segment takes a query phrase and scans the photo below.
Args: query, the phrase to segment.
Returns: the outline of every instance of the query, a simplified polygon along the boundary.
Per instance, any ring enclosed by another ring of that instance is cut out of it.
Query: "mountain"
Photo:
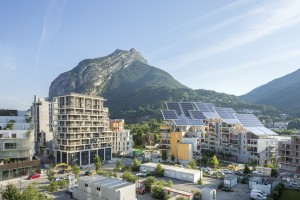
[[[110,110],[110,118],[123,118],[128,122],[137,122],[147,120],[150,118],[161,118],[160,110],[165,108],[165,101],[198,101],[211,102],[217,105],[234,107],[236,109],[250,108],[257,110],[263,110],[270,113],[276,113],[277,111],[269,107],[253,105],[242,101],[236,96],[202,89],[196,90],[191,89],[185,86],[176,80],[168,73],[155,67],[149,65],[147,61],[141,55],[138,51],[132,49],[129,51],[121,50],[117,50],[106,56],[93,59],[87,59],[80,62],[76,67],[69,71],[61,74],[52,82],[49,91],[49,97],[50,101],[53,97],[73,92],[102,96],[108,100],[106,105]]]
[[[294,72],[284,76],[280,78],[275,79],[268,83],[259,87],[240,97],[242,99],[254,103],[264,104],[273,106],[288,113],[288,114],[300,116],[300,100],[299,102],[300,96],[300,68]]]

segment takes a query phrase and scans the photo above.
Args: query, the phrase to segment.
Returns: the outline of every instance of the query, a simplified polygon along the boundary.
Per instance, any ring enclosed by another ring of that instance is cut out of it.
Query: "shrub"
[[[198,185],[203,185],[203,182],[201,178],[197,181]]]
[[[50,184],[48,186],[48,191],[50,192],[54,192],[58,190],[58,183],[56,182],[50,182]]]
[[[164,175],[164,170],[160,163],[158,163],[156,167],[155,172],[156,176],[163,177]]]
[[[147,178],[144,183],[145,190],[146,192],[150,192],[151,191],[151,187],[156,181],[156,179],[154,177],[150,176],[148,177]]]

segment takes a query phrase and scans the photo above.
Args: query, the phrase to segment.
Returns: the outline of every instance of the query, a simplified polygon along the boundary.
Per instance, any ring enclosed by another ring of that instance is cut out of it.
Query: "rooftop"
[[[198,170],[189,169],[180,167],[173,166],[167,165],[162,165],[163,169],[166,170],[171,170],[179,172],[181,172],[189,174],[196,174],[201,172]],[[140,166],[146,166],[156,168],[157,164],[155,163],[145,163]]]
[[[123,181],[124,180],[114,179],[112,178],[99,175],[95,175],[97,176],[90,176],[80,177],[79,180],[91,183],[92,182],[96,185],[105,187],[113,189],[117,189],[128,186],[134,184],[134,183]]]

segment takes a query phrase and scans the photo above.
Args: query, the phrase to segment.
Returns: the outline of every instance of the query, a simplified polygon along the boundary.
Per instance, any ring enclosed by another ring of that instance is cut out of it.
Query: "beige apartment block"
[[[106,100],[101,97],[81,94],[71,93],[70,94],[56,97],[53,100],[53,122],[54,144],[54,154],[56,163],[66,163],[70,165],[76,164],[80,166],[92,164],[95,156],[98,155],[103,160],[111,160],[112,154],[112,147],[111,145],[112,133],[109,129],[109,125],[108,108],[104,108],[104,101]]]

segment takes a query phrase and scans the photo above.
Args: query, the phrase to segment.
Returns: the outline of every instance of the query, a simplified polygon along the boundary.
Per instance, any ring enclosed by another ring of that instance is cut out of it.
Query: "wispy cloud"
[[[277,1],[274,3],[259,7],[251,11],[256,17],[245,20],[245,22],[241,32],[221,42],[215,44],[210,47],[206,48],[197,49],[187,52],[179,57],[161,62],[160,65],[172,66],[172,68],[180,68],[185,67],[206,56],[221,52],[230,50],[238,47],[255,41],[261,38],[275,33],[283,29],[291,26],[295,24],[300,22],[300,1],[287,1]]]
[[[37,49],[35,61],[36,65],[38,65],[40,57],[41,52],[49,41],[54,38],[60,27],[63,21],[63,15],[65,6],[67,2],[67,0],[51,0],[47,8],[43,18],[43,22],[41,34]]]
[[[9,49],[11,48],[7,47],[4,47],[0,46],[0,69],[3,70],[14,70],[17,66],[17,58],[12,54],[14,53],[11,53]]]

